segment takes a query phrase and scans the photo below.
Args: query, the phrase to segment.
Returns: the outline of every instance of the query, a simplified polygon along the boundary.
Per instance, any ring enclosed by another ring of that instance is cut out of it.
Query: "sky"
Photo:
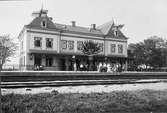
[[[122,31],[129,39],[128,42],[131,43],[135,43],[143,40],[151,36],[156,35],[166,38],[167,34],[167,0],[20,0],[16,1],[10,0],[5,1],[0,0],[0,35],[9,34],[13,37],[17,37],[23,26],[31,22],[33,18],[31,15],[33,11],[39,11],[43,5],[43,8],[48,10],[48,16],[53,17],[53,21],[57,23],[68,24],[72,21],[76,21],[77,25],[82,26],[88,27],[92,24],[97,24],[97,26],[109,21],[114,20],[116,24],[123,24],[125,25]]]
[[[125,24],[121,31],[129,38],[128,43],[136,43],[145,39],[151,36],[156,35],[167,39],[167,0],[20,0],[16,1],[10,0],[4,1],[6,0],[0,0],[0,35],[8,34],[12,37],[16,38],[22,29],[24,25],[28,24],[32,21],[33,17],[31,15],[33,11],[39,11],[43,5],[44,9],[48,10],[48,16],[53,17],[53,21],[57,23],[68,24],[72,21],[76,21],[76,24],[80,26],[88,27],[92,24],[96,24],[98,26],[103,24],[109,21],[114,20],[116,24]]]

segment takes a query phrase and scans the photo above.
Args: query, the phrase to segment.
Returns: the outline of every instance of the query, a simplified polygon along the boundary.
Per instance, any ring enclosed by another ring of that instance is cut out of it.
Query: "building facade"
[[[45,70],[74,70],[73,67],[74,62],[76,62],[77,68],[81,63],[85,65],[88,63],[88,57],[82,53],[81,48],[82,50],[82,44],[84,41],[91,40],[98,42],[101,47],[100,53],[94,56],[94,64],[97,65],[101,62],[105,61],[109,63],[120,63],[121,65],[126,64],[127,54],[127,42],[128,38],[121,32],[122,25],[115,25],[113,21],[104,24],[96,27],[96,25],[92,23],[91,27],[81,27],[77,25],[73,20],[71,25],[67,25],[55,23],[51,20],[53,19],[47,15],[48,10],[41,10],[33,13],[34,18],[29,24],[24,26],[18,37],[20,46],[20,56],[19,61],[21,70],[33,70],[35,66],[43,66]]]

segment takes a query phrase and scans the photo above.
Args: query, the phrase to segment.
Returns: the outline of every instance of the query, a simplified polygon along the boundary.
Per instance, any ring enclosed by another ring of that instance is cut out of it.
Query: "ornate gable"
[[[98,27],[103,33],[105,36],[110,36],[108,37],[123,39],[127,39],[127,37],[121,32],[121,28],[125,25],[114,25],[116,24],[112,21],[108,22]]]

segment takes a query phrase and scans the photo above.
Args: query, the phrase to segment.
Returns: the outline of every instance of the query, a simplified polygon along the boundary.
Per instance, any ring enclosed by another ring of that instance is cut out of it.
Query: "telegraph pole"
[[[0,113],[2,113],[2,104],[1,97],[2,99],[1,94],[1,66],[0,68]],[[0,57],[0,66],[2,63],[2,59]]]
[[[1,98],[2,100],[1,89],[1,78],[2,80],[1,76],[2,78],[1,74],[3,61],[2,55],[3,53],[3,46],[0,46],[0,113],[2,113],[2,103]]]

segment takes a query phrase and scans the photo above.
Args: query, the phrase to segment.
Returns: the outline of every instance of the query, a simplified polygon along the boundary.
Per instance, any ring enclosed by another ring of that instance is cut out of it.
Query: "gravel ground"
[[[135,90],[141,90],[145,89],[156,90],[163,90],[167,89],[167,85],[166,80],[157,80],[160,82],[155,83],[151,83],[151,81],[156,81],[154,80],[146,80],[144,81],[148,81],[148,83],[144,83],[128,84],[123,84],[107,85],[94,85],[78,86],[69,86],[53,87],[47,87],[31,88],[12,88],[6,89],[2,88],[2,95],[9,94],[9,93],[22,94],[32,94],[43,93],[50,92],[54,90],[56,90],[60,93],[83,93],[100,92],[107,92],[118,91]],[[143,81],[145,80],[140,80]]]

